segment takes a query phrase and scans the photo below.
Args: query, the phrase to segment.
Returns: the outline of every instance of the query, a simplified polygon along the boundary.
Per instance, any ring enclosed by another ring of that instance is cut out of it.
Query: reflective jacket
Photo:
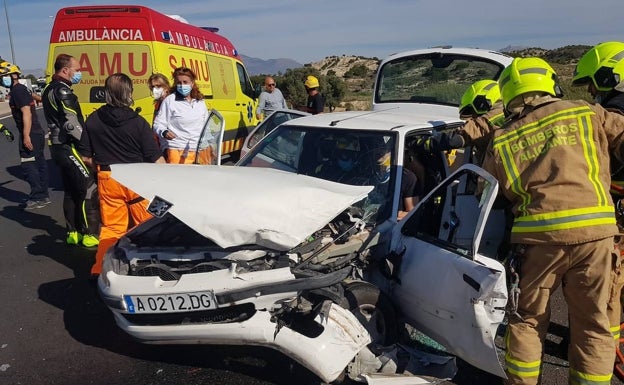
[[[624,164],[616,159],[612,159],[611,164],[612,179],[610,192],[618,197],[624,197]],[[624,115],[624,93],[614,90],[601,101],[601,105],[608,110],[617,112]]]
[[[503,105],[499,102],[492,107],[489,111],[484,114],[474,118],[468,119],[465,125],[457,132],[463,137],[464,143],[464,147],[472,145],[477,147],[481,147],[485,148],[491,138],[490,134],[495,130],[503,125],[504,121]]]
[[[609,237],[618,233],[612,199],[609,193],[610,175],[609,164],[610,154],[622,159],[622,145],[624,141],[624,116],[607,111],[599,105],[593,105],[583,101],[565,101],[557,99],[550,99],[506,123],[501,130],[496,130],[487,151],[483,167],[499,180],[501,192],[511,203],[514,220],[511,235],[511,243],[540,244],[577,244]]]

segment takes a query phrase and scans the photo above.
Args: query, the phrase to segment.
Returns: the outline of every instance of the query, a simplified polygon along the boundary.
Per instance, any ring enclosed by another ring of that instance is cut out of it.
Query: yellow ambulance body
[[[187,67],[193,70],[197,76],[196,82],[204,96],[207,108],[218,110],[226,120],[222,154],[236,155],[248,133],[258,122],[255,116],[257,101],[254,89],[240,56],[230,41],[217,33],[215,28],[202,28],[190,25],[180,18],[162,14],[143,6],[112,6],[82,6],[62,8],[57,13],[52,29],[46,74],[48,82],[54,71],[54,59],[62,53],[74,56],[79,61],[82,73],[82,81],[72,87],[80,102],[82,111],[85,117],[104,104],[104,81],[110,74],[122,72],[133,78],[135,107],[148,122],[153,122],[154,102],[148,87],[148,78],[154,73],[162,73],[170,79],[174,68]]]

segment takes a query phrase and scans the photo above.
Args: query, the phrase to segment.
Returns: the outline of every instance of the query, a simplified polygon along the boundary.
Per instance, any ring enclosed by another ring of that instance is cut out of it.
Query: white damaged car
[[[419,375],[388,353],[399,341],[400,330],[407,323],[444,346],[448,352],[490,373],[504,377],[494,340],[507,300],[504,268],[496,257],[503,234],[503,215],[492,208],[498,189],[496,180],[480,168],[467,163],[451,173],[445,152],[425,153],[415,145],[420,137],[461,126],[456,113],[415,114],[396,106],[386,111],[333,113],[301,117],[279,125],[234,166],[200,166],[157,164],[112,165],[112,176],[147,199],[154,218],[132,229],[108,251],[98,283],[99,292],[121,329],[141,342],[161,344],[200,344],[258,345],[276,349],[299,363],[327,383],[345,378],[378,383],[397,374]],[[401,222],[396,220],[400,207],[403,170],[411,156],[418,159],[423,195],[416,207]],[[199,146],[218,146],[223,126],[221,117],[213,111]],[[505,64],[488,62],[495,77]]]

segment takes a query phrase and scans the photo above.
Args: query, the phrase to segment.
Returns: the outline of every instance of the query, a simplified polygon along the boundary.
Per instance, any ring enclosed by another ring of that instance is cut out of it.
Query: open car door
[[[275,129],[279,125],[287,121],[311,114],[301,111],[286,109],[277,109],[268,116],[253,129],[246,138],[241,149],[241,158],[245,156],[259,141]]]
[[[198,142],[196,151],[195,164],[204,164],[221,165],[222,149],[222,145],[224,133],[225,121],[222,115],[217,111],[213,109],[210,112],[206,121]]]
[[[503,321],[507,299],[506,277],[503,265],[495,259],[484,256],[480,250],[480,245],[498,189],[498,183],[490,174],[475,165],[464,165],[429,193],[405,219],[399,222],[393,232],[392,249],[399,258],[391,290],[392,297],[411,325],[443,345],[451,352],[474,366],[498,376],[505,377],[494,342],[498,326]]]

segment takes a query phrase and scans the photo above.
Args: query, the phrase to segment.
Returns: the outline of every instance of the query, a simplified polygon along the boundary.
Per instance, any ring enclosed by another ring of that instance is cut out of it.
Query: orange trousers
[[[197,152],[193,151],[189,151],[184,149],[166,149],[165,152],[167,163],[180,164],[193,164],[196,160],[196,156]],[[199,151],[199,158],[196,164],[212,164],[214,158],[212,148],[208,146],[208,148]]]
[[[107,250],[132,227],[152,217],[147,211],[148,201],[143,199],[137,194],[122,185],[111,177],[111,171],[98,171],[98,188],[100,200],[101,221],[100,240],[96,254],[95,262],[91,269],[91,274],[100,274],[102,269],[102,264],[104,256]]]

